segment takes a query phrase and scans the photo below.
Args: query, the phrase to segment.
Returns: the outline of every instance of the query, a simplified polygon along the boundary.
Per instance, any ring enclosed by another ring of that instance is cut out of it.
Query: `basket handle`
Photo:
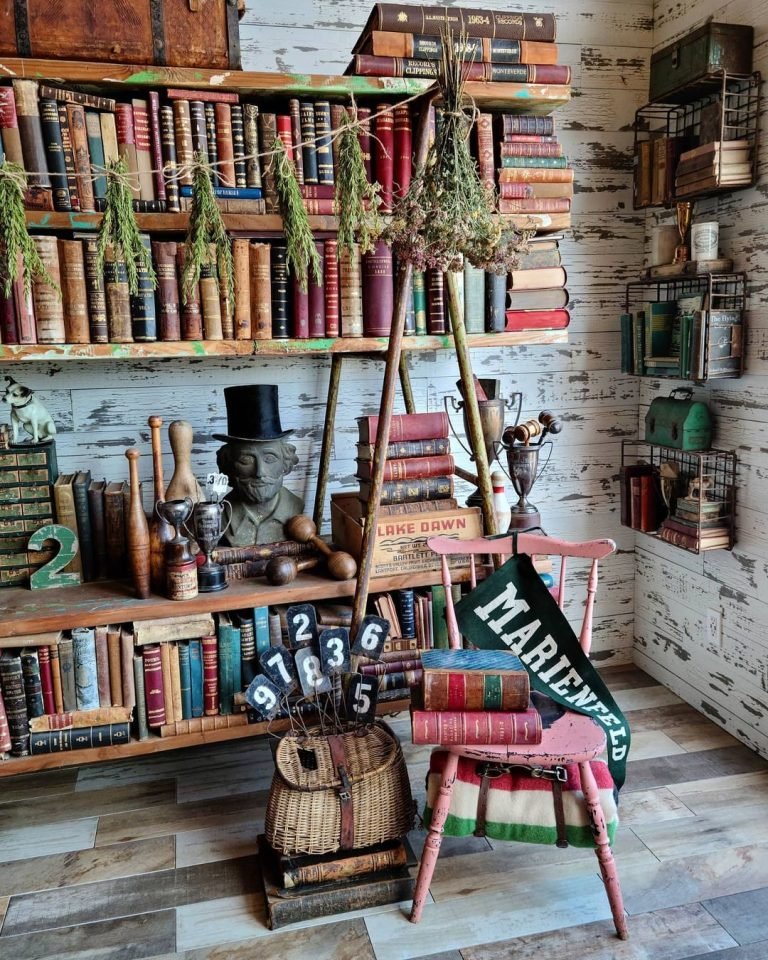
[[[346,767],[346,757],[343,738],[339,735],[329,735],[327,738],[333,767],[337,771],[340,782],[336,789],[340,805],[340,850],[350,850],[354,848],[354,811],[351,786]]]

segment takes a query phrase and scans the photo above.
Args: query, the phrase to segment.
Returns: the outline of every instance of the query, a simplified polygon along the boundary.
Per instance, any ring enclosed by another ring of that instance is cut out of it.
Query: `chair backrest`
[[[470,555],[470,582],[474,589],[477,581],[477,557],[501,556],[508,557],[514,553],[557,556],[561,558],[559,582],[551,591],[562,610],[564,606],[568,558],[584,558],[592,561],[589,575],[587,579],[585,611],[579,635],[579,642],[586,655],[590,653],[594,604],[597,585],[599,561],[614,552],[616,548],[614,541],[605,539],[571,542],[536,534],[520,533],[516,537],[488,538],[479,538],[471,540],[459,540],[447,537],[434,537],[427,540],[428,546],[441,557],[442,579],[446,595],[446,616],[450,648],[461,648],[462,641],[453,606],[451,570],[447,558],[452,555]]]

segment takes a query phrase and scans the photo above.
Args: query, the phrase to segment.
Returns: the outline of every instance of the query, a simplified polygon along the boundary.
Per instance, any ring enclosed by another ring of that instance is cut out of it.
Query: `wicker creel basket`
[[[272,848],[283,854],[320,854],[373,845],[403,836],[413,827],[414,807],[405,763],[398,739],[386,724],[378,722],[361,730],[332,736],[323,735],[319,730],[311,730],[308,735],[285,735],[279,743],[275,757],[276,770],[271,784],[265,819],[265,835]]]

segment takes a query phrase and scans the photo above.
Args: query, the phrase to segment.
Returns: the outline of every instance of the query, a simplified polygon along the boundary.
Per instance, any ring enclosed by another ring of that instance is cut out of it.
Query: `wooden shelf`
[[[434,85],[430,79],[388,78],[310,74],[287,74],[263,72],[164,67],[149,65],[131,65],[18,58],[3,58],[3,70],[6,77],[28,78],[56,83],[71,83],[97,88],[103,94],[121,96],[123,87],[130,88],[178,87],[182,88],[228,90],[255,96],[322,96],[345,100],[353,96],[401,97],[417,95]],[[472,81],[466,84],[466,96],[480,107],[497,107],[512,111],[545,115],[570,100],[570,85],[499,83]]]
[[[324,338],[320,339],[192,341],[110,344],[0,344],[0,362],[27,362],[42,361],[132,359],[136,360],[210,357],[293,356],[385,353],[388,348],[388,337],[375,338]],[[543,344],[567,343],[567,329],[538,329],[505,333],[468,335],[469,347],[510,347]],[[404,337],[403,350],[410,351],[453,349],[452,335]]]
[[[279,733],[289,729],[289,720],[285,718],[226,729],[167,737],[152,736],[142,741],[132,739],[129,743],[116,746],[66,751],[59,753],[38,755],[26,757],[12,757],[5,761],[0,761],[0,778],[44,770],[123,759],[183,748]],[[409,709],[410,700],[405,699],[380,703],[377,712],[380,717]]]

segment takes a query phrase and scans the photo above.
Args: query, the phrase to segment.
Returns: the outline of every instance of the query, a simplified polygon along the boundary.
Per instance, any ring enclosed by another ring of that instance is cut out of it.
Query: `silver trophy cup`
[[[221,501],[201,501],[195,504],[192,513],[192,527],[195,538],[205,558],[205,562],[197,569],[199,592],[213,592],[223,590],[228,586],[224,567],[212,560],[211,555],[231,523],[231,504],[225,500]],[[228,508],[229,514],[224,524],[223,521]]]

